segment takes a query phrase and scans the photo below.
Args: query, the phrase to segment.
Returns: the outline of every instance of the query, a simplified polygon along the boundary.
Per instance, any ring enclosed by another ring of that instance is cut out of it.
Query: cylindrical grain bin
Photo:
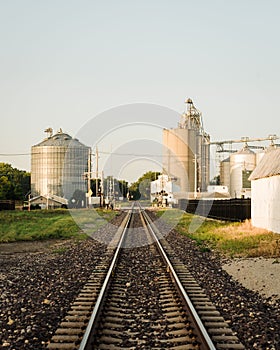
[[[76,139],[65,133],[60,129],[56,134],[51,135],[41,142],[36,145],[32,146],[31,153],[31,191],[33,196],[41,195],[46,196],[54,195],[68,199],[70,199],[76,190],[86,191],[85,178],[85,173],[88,168],[88,160],[90,148],[84,145]]]
[[[221,161],[220,166],[220,184],[228,187],[228,190],[230,190],[230,157],[227,157],[227,158]]]
[[[251,189],[249,178],[250,174],[254,169],[256,165],[256,154],[246,145],[239,151],[230,155],[230,193],[231,197],[236,198],[242,198],[246,192],[246,189]]]

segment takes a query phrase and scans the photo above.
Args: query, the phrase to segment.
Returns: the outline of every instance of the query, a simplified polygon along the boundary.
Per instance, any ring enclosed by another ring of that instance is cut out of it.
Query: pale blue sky
[[[99,1],[47,0],[0,0],[0,37],[1,43],[0,66],[0,104],[1,126],[0,153],[29,153],[31,146],[44,139],[44,129],[50,126],[56,130],[60,128],[74,136],[90,120],[101,112],[114,107],[135,102],[156,104],[170,108],[181,113],[184,109],[184,100],[190,96],[197,107],[202,111],[205,129],[211,136],[212,140],[235,139],[243,136],[264,137],[270,134],[279,134],[280,51],[279,46],[280,20],[280,2],[275,0],[239,0],[235,1],[209,0],[190,1],[186,0]],[[8,162],[21,169],[30,170],[30,156],[5,157],[0,155],[0,161]],[[178,120],[170,120],[170,127],[176,127]]]

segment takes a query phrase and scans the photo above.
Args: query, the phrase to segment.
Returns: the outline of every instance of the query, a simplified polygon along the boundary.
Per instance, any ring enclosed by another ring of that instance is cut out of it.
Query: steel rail
[[[78,350],[85,350],[89,349],[93,327],[97,320],[101,306],[102,306],[110,281],[119,256],[120,251],[129,223],[131,219],[133,210],[135,205],[133,204],[126,217],[124,220],[124,227],[122,227],[122,231],[120,239],[118,244],[112,261],[104,281],[98,297],[93,310],[88,324],[81,342]]]
[[[200,332],[204,345],[207,349],[212,350],[217,350],[211,339],[191,301],[180,281],[180,280],[164,250],[161,244],[155,231],[162,236],[158,230],[153,222],[144,210],[140,211],[145,219],[145,220],[150,231],[154,238],[154,240],[167,266],[167,268],[173,279],[176,285],[179,292],[183,298],[187,305],[187,306],[191,313],[191,319],[196,325]]]

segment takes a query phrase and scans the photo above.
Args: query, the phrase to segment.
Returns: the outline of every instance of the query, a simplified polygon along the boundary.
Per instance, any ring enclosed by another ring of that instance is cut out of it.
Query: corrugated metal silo
[[[76,190],[86,191],[85,182],[83,176],[88,166],[88,159],[90,148],[84,145],[76,139],[65,133],[61,129],[54,135],[50,134],[45,140],[36,145],[32,146],[31,153],[31,191],[33,196],[39,195],[46,196],[54,195],[70,199]]]
[[[250,193],[251,185],[250,181],[248,179],[251,173],[255,169],[256,163],[256,155],[247,145],[239,151],[230,155],[230,193],[232,197],[236,198],[240,198],[244,196],[250,197]]]
[[[224,186],[227,186],[229,190],[230,188],[230,157],[227,158],[221,161],[220,166],[220,184]]]

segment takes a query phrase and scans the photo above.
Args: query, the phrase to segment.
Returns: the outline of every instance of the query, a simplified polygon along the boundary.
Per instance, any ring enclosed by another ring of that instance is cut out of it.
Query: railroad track
[[[179,350],[188,349],[244,349],[244,347],[185,267],[178,259],[145,211],[135,205],[129,211],[114,238],[108,246],[107,251],[96,268],[88,282],[81,291],[68,313],[48,345],[48,349],[77,349],[81,350],[98,349],[175,349]]]

